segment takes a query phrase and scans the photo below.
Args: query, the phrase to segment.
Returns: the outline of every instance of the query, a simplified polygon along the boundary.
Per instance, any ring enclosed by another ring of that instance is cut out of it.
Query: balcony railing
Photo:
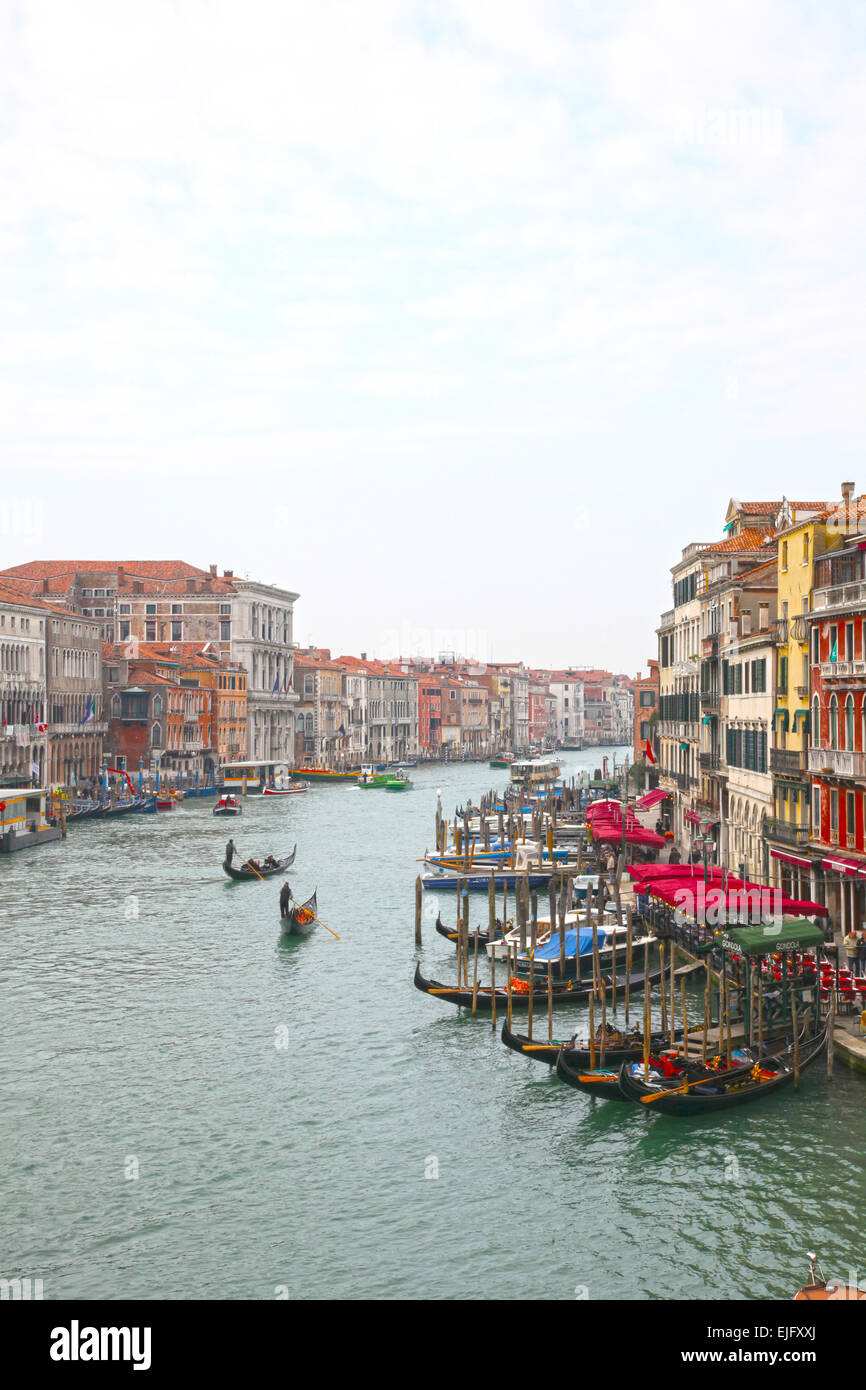
[[[819,667],[822,678],[826,680],[836,678],[847,679],[858,678],[862,679],[866,678],[866,660],[844,660],[833,662],[821,662]]]
[[[809,772],[818,774],[825,772],[841,777],[866,777],[866,756],[861,752],[821,747],[808,749],[808,762]]]
[[[786,644],[788,640],[788,619],[777,619],[773,628],[773,633],[778,644]]]
[[[790,635],[793,640],[802,643],[808,641],[808,618],[804,615],[800,615],[790,620]]]
[[[772,818],[768,818],[765,822],[765,829],[766,837],[771,840],[776,840],[788,845],[799,847],[807,846],[809,842],[809,826]]]
[[[710,771],[718,770],[720,766],[721,756],[719,752],[702,752],[699,759],[701,770]]]
[[[719,710],[720,706],[720,690],[700,691],[700,703],[703,710]]]
[[[845,608],[861,604],[866,598],[866,581],[856,581],[846,584],[826,587],[814,590],[812,598],[812,607],[814,612]]]
[[[790,775],[799,775],[806,772],[806,750],[771,748],[770,753],[770,772]]]
[[[804,699],[809,696],[810,690],[808,685],[799,685],[795,687],[797,696]]]

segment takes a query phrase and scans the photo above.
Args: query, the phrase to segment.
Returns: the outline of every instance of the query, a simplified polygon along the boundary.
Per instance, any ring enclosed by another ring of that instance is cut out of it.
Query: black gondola
[[[565,1050],[573,1064],[579,1067],[588,1068],[593,1064],[588,1040],[577,1041],[575,1036],[568,1040],[554,1040],[550,1042],[543,1042],[509,1030],[505,1021],[500,1034],[502,1043],[511,1050],[552,1067],[556,1065],[560,1050]],[[637,1060],[643,1057],[643,1037],[639,1032],[624,1034],[608,1025],[608,1031],[605,1043],[605,1063],[616,1064],[617,1072],[623,1062]],[[669,1034],[659,1033],[650,1036],[650,1050],[654,1052],[669,1045]],[[601,1057],[601,1041],[599,1035],[594,1048],[596,1062]],[[682,1029],[674,1033],[674,1043],[681,1041]]]
[[[435,928],[438,933],[453,944],[457,944],[458,936],[456,928],[448,928],[441,922],[441,915],[437,913]],[[477,929],[478,950],[485,949],[490,940],[489,929]],[[474,930],[468,932],[467,941],[470,949],[474,949],[475,938],[476,934]],[[496,926],[494,939],[501,939],[503,935],[502,927]]]
[[[288,935],[303,936],[309,935],[315,927],[317,920],[317,890],[302,904],[294,904],[286,917],[282,919],[282,931]]]
[[[634,1067],[636,1058],[612,1067],[590,1068],[577,1062],[565,1047],[558,1056],[556,1065],[557,1077],[574,1088],[606,1099],[629,1100],[620,1083],[621,1070]],[[754,1064],[755,1056],[749,1055],[747,1060],[723,1072],[716,1072],[696,1060],[667,1059],[672,1072],[654,1090],[673,1087],[705,1077],[708,1083],[747,1075]],[[650,1056],[649,1064],[657,1074],[665,1065],[663,1058]],[[647,1093],[654,1088],[647,1086]]]
[[[239,859],[239,864],[243,867],[236,867],[224,860],[222,867],[229,877],[237,881],[245,881],[271,877],[290,868],[294,862],[297,846],[296,844],[291,854],[277,861],[274,865],[268,866],[257,864],[255,870],[251,867],[249,861]]]
[[[723,1072],[688,1091],[679,1091],[644,1104],[645,1109],[676,1116],[690,1115],[722,1110],[751,1101],[791,1083],[794,1078],[794,1046],[779,1054],[764,1059],[757,1065],[759,1075],[753,1076],[753,1067],[738,1068],[734,1076]],[[625,1063],[620,1073],[620,1086],[627,1099],[644,1103],[644,1097],[658,1094],[659,1087],[647,1086],[637,1078],[627,1074],[629,1065]],[[801,1070],[820,1055],[826,1045],[827,1027],[809,1040],[799,1044],[799,1066]]]
[[[416,988],[445,1002],[471,1009],[473,1005],[473,987],[445,985],[438,981],[425,979],[418,964],[415,970],[414,983]],[[554,1004],[584,1003],[593,991],[592,981],[582,982],[569,980],[552,984],[551,996]],[[530,997],[540,1010],[548,1003],[548,989],[545,983],[537,985],[534,991],[511,989],[512,1009],[528,1009]],[[492,1011],[493,992],[490,986],[478,985],[475,1008],[480,1011]],[[506,988],[497,986],[495,993],[497,1007],[506,1012],[509,995]],[[630,990],[638,990],[644,983],[643,971],[633,973],[630,979]],[[626,978],[624,974],[616,977],[616,994],[624,993]],[[651,984],[661,979],[661,967],[655,967],[647,977]],[[602,986],[609,995],[611,990],[611,976],[602,976]]]

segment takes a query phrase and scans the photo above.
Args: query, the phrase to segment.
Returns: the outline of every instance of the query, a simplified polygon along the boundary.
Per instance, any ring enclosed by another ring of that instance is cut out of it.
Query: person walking
[[[292,893],[288,882],[284,882],[280,892],[279,900],[281,917],[285,918],[289,916],[289,905],[292,898]]]
[[[855,972],[859,945],[857,933],[852,926],[843,939],[844,946],[847,958],[848,967],[853,976]]]

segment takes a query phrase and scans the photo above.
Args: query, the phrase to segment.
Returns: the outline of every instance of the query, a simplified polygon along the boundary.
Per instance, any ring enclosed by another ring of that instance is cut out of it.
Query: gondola
[[[446,927],[441,920],[441,915],[437,913],[435,928],[438,933],[453,944],[457,944],[458,934],[456,929]],[[490,939],[489,929],[479,929],[477,933],[478,951],[485,949]],[[469,948],[474,950],[476,933],[474,930],[470,930],[467,937]],[[495,939],[501,939],[503,935],[502,928],[498,926],[495,929]]]
[[[617,1065],[591,1068],[577,1062],[567,1049],[562,1048],[556,1062],[557,1077],[574,1088],[607,1099],[624,1100],[629,1099],[620,1084],[621,1071],[626,1068],[632,1076],[636,1067],[639,1080],[644,1063],[635,1059]],[[754,1063],[754,1055],[745,1055],[736,1067],[718,1074],[695,1059],[683,1063],[682,1059],[660,1057],[650,1055],[649,1064],[656,1076],[663,1073],[655,1089],[670,1089],[687,1081],[692,1083],[703,1076],[711,1082],[747,1074]]]
[[[268,878],[284,871],[291,867],[295,858],[297,846],[295,846],[291,854],[277,861],[275,865],[267,867],[260,865],[255,869],[249,866],[248,862],[238,857],[239,867],[232,866],[224,860],[222,867],[229,877],[237,881],[256,880],[260,878]]]
[[[317,890],[303,904],[293,905],[289,912],[287,917],[282,919],[282,930],[285,934],[297,936],[305,936],[311,933],[317,923]]]
[[[414,983],[416,988],[445,1002],[471,1009],[473,1005],[473,987],[446,985],[438,981],[425,979],[418,964],[415,970]],[[557,982],[552,985],[551,995],[553,1004],[584,1003],[592,992],[592,979],[585,983],[574,981]],[[528,1009],[530,997],[540,1010],[548,1003],[548,991],[546,982],[536,986],[535,990],[513,988],[511,994],[512,1009]],[[475,1007],[480,1011],[492,1011],[493,992],[491,986],[478,985]],[[507,1009],[509,994],[506,988],[497,986],[495,993],[496,1004],[504,1013]],[[630,979],[630,988],[637,991],[644,983],[643,971],[633,973]],[[624,993],[626,978],[624,974],[616,978],[616,994]],[[649,983],[657,982],[661,977],[661,969],[657,967],[648,974]],[[602,985],[609,994],[611,987],[610,976],[602,976]]]
[[[722,1073],[691,1090],[676,1092],[644,1105],[644,1109],[678,1117],[722,1110],[751,1101],[791,1083],[794,1078],[794,1051],[791,1047],[781,1053],[764,1059],[742,1075],[743,1069],[738,1069],[734,1076]],[[620,1074],[620,1086],[627,1098],[639,1102],[646,1096],[658,1094],[659,1086],[648,1086],[637,1078],[628,1074],[628,1064],[624,1064]],[[827,1042],[827,1026],[817,1035],[799,1044],[799,1067],[800,1071],[821,1054]]]
[[[553,1067],[556,1063],[560,1050],[565,1050],[574,1065],[583,1068],[591,1067],[593,1059],[588,1040],[577,1041],[575,1036],[568,1040],[541,1041],[509,1030],[505,1021],[500,1036],[504,1045],[515,1052]],[[625,1035],[609,1026],[605,1044],[605,1063],[616,1064],[617,1068],[624,1062],[643,1058],[643,1037],[638,1031],[632,1035]],[[669,1044],[669,1034],[659,1033],[651,1034],[650,1051],[657,1051]],[[601,1041],[599,1032],[594,1048],[596,1063],[601,1055]],[[679,1029],[674,1036],[675,1042],[681,1041],[682,1033]]]

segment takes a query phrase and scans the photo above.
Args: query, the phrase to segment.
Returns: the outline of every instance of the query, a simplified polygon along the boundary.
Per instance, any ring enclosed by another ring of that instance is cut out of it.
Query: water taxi
[[[46,799],[49,794],[48,789],[15,788],[6,790],[0,789],[0,853],[8,853],[59,839],[62,833],[60,824],[52,822],[49,818],[46,806]]]
[[[222,787],[223,793],[235,793],[239,792],[243,795],[262,795],[267,788],[280,789],[288,787],[290,783],[289,769],[285,763],[273,760],[248,760],[241,762],[227,763],[222,766],[223,780]]]
[[[557,759],[550,757],[527,760],[517,760],[512,763],[510,769],[510,781],[529,788],[550,786],[561,777],[561,769]]]
[[[357,781],[357,785],[362,788],[384,788],[389,779],[388,774],[384,770],[378,771],[373,771],[373,765],[362,765],[361,772],[358,776]]]

